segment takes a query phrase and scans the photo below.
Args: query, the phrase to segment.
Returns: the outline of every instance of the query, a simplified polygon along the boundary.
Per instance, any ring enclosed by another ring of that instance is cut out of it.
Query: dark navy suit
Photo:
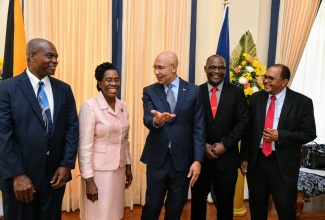
[[[170,112],[169,104],[167,103],[166,94],[163,85],[156,83],[144,88],[143,93],[144,117],[144,124],[149,130],[141,159],[143,163],[147,164],[147,187],[146,202],[142,214],[142,219],[146,219],[151,220],[158,219],[164,200],[167,191],[167,198],[165,204],[166,210],[165,219],[179,219],[185,202],[187,199],[189,180],[186,176],[193,161],[198,161],[202,162],[204,160],[205,140],[205,128],[203,104],[199,87],[180,79],[177,102],[175,109],[176,117],[170,122],[166,122],[160,127],[154,127],[153,122],[154,117],[150,110],[156,110],[160,112]],[[168,153],[168,148],[170,142],[171,144],[171,153]]]
[[[36,198],[38,192],[45,192],[45,194],[51,190],[49,183],[58,167],[62,165],[74,169],[75,163],[78,139],[78,119],[73,94],[69,85],[52,77],[50,79],[53,95],[54,104],[53,125],[51,141],[48,146],[47,138],[45,134],[46,130],[42,117],[41,110],[31,83],[25,71],[21,75],[5,80],[0,83],[0,189],[2,190],[4,199],[14,196],[13,187],[13,177],[22,174],[26,174],[31,180],[36,192],[33,198]],[[4,208],[5,217],[9,219],[14,218],[19,219],[14,214],[19,214],[19,209],[15,209],[18,201],[10,200],[11,204]],[[61,206],[63,196],[65,187],[55,190],[54,195],[57,195],[56,201],[57,206]],[[47,209],[54,211],[51,213],[44,213],[44,219],[59,219],[53,214],[59,207],[52,204],[54,207]],[[46,154],[49,149],[50,151],[49,155]],[[24,219],[30,219],[27,215]],[[33,205],[32,202],[27,205]]]

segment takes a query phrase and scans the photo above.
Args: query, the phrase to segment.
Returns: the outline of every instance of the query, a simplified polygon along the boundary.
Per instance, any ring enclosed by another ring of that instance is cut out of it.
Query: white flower
[[[257,86],[253,86],[252,89],[253,93],[254,93],[260,90],[259,89]]]
[[[246,71],[247,71],[251,73],[252,72],[254,72],[254,68],[250,66],[247,66],[245,67]]]
[[[246,84],[247,83],[247,79],[244,77],[240,77],[238,80],[239,83],[242,84]]]

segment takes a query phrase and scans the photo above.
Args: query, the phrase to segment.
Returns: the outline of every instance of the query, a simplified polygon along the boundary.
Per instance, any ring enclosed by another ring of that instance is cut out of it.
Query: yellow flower
[[[255,57],[250,57],[252,56],[246,53],[243,53],[240,57],[237,64],[238,66],[231,67],[230,72],[230,79],[231,83],[238,86],[243,88],[246,96],[248,100],[253,93],[264,89],[264,87],[262,77],[266,72],[266,66],[265,66]]]
[[[259,67],[261,66],[261,64],[258,60],[254,59],[252,62],[253,67],[256,67],[254,68]]]
[[[252,95],[253,93],[253,91],[251,87],[248,87],[244,89],[244,92],[246,96],[248,95]]]
[[[3,69],[4,58],[0,58],[0,75],[2,73]],[[0,80],[0,82],[2,78],[1,76]]]

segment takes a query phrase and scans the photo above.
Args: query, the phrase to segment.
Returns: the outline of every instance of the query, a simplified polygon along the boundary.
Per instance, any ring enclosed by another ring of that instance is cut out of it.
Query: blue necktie
[[[51,137],[52,127],[52,121],[50,109],[49,103],[45,92],[44,89],[44,83],[41,81],[39,81],[39,87],[37,95],[37,98],[40,106],[42,110],[42,115],[47,131],[46,129],[46,134],[49,134]]]

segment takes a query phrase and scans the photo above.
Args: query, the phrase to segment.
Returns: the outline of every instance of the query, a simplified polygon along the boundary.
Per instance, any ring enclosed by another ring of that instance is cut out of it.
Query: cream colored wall
[[[8,10],[9,0],[0,0],[0,31],[0,58],[4,56],[5,38],[6,30],[7,16]]]
[[[229,25],[230,47],[230,52],[236,47],[242,35],[248,30],[250,31],[257,46],[257,51],[258,57],[266,66],[268,46],[269,26],[271,0],[247,0],[243,1],[239,0],[233,0],[229,5]],[[196,84],[200,84],[206,81],[206,77],[203,70],[207,57],[216,53],[217,46],[222,23],[223,17],[223,0],[204,0],[202,1],[198,1],[197,24],[196,70]]]

